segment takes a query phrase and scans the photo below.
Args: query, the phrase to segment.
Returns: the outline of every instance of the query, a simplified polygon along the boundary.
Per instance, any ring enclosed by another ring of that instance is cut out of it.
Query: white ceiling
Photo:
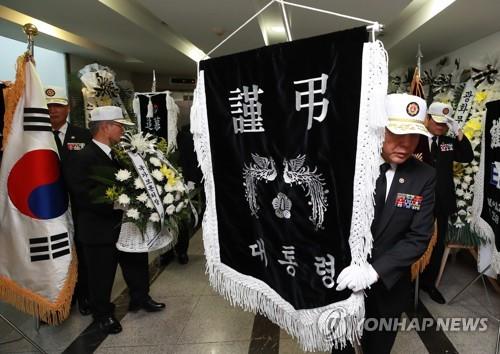
[[[195,77],[196,65],[181,48],[180,43],[190,43],[206,53],[265,5],[269,0],[102,0],[0,0],[0,35],[23,41],[27,40],[18,23],[7,15],[6,8],[30,16],[81,37],[81,41],[62,40],[42,33],[36,37],[36,45],[46,48],[79,55],[132,72],[150,72],[153,68],[160,74],[172,76]],[[376,21],[385,25],[385,31],[381,37],[389,51],[391,67],[414,64],[417,45],[421,43],[425,62],[500,30],[500,22],[497,18],[500,11],[500,0],[458,0],[432,18],[428,14],[430,8],[436,6],[428,0],[292,0],[293,2]],[[307,37],[363,25],[362,23],[287,6],[293,39]],[[212,56],[225,55],[263,46],[264,42],[260,25],[272,19],[271,13],[279,14],[279,5],[273,4],[259,19],[252,22],[215,52]],[[446,3],[452,0],[434,0],[435,3]]]

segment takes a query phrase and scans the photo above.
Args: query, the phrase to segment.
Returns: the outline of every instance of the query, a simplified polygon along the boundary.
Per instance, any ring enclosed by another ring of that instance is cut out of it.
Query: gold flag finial
[[[30,59],[33,60],[34,56],[34,36],[38,35],[38,30],[36,26],[34,24],[30,23],[25,23],[27,24],[23,25],[23,30],[26,35],[27,35],[28,39],[27,53]]]

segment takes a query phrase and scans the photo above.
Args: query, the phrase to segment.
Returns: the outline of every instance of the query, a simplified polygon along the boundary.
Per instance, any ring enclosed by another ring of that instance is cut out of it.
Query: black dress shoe
[[[154,301],[153,299],[149,298],[149,299],[145,301],[141,304],[135,304],[131,303],[129,306],[129,311],[134,312],[138,311],[138,310],[142,309],[148,312],[155,312],[163,310],[165,308],[165,304]]]
[[[160,264],[165,266],[169,264],[174,258],[174,251],[172,250],[170,250],[165,253],[161,255],[160,256]]]
[[[189,262],[189,258],[187,254],[185,253],[181,253],[180,255],[179,253],[177,257],[178,263],[183,265],[188,263]]]
[[[91,313],[90,305],[87,299],[83,299],[85,300],[79,300],[78,303],[78,308],[81,315],[86,316],[90,315]]]
[[[434,287],[423,287],[422,290],[426,292],[432,300],[433,300],[437,303],[441,304],[445,304],[446,302],[445,298],[443,296],[436,287],[432,286]]]
[[[103,333],[108,334],[116,334],[121,332],[122,331],[122,327],[118,320],[113,316],[110,316],[97,320],[100,329]]]

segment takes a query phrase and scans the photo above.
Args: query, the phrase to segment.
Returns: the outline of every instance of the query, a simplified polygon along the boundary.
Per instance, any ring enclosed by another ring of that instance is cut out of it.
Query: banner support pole
[[[28,342],[36,349],[41,353],[46,354],[48,353],[30,338],[14,324],[9,320],[1,313],[0,314],[0,319],[1,319],[17,332]]]

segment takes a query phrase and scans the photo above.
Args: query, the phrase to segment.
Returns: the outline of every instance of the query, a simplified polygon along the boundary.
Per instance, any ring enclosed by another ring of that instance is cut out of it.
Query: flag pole
[[[28,39],[26,55],[27,59],[34,62],[34,36],[38,35],[38,30],[36,26],[30,23],[28,23],[23,26],[23,32],[27,35]],[[13,329],[18,333],[38,351],[41,353],[48,353],[30,338],[19,328],[7,318],[0,312],[0,318]],[[36,324],[35,325],[38,332],[40,322],[38,317],[35,317]],[[9,341],[7,342],[0,342],[0,344],[5,344],[13,341]],[[19,337],[16,341],[20,339]]]
[[[24,32],[27,36],[27,51],[26,53],[30,60],[34,62],[34,36],[38,35],[38,30],[36,26],[34,24],[30,23],[25,23],[27,24],[23,25],[23,30]]]

